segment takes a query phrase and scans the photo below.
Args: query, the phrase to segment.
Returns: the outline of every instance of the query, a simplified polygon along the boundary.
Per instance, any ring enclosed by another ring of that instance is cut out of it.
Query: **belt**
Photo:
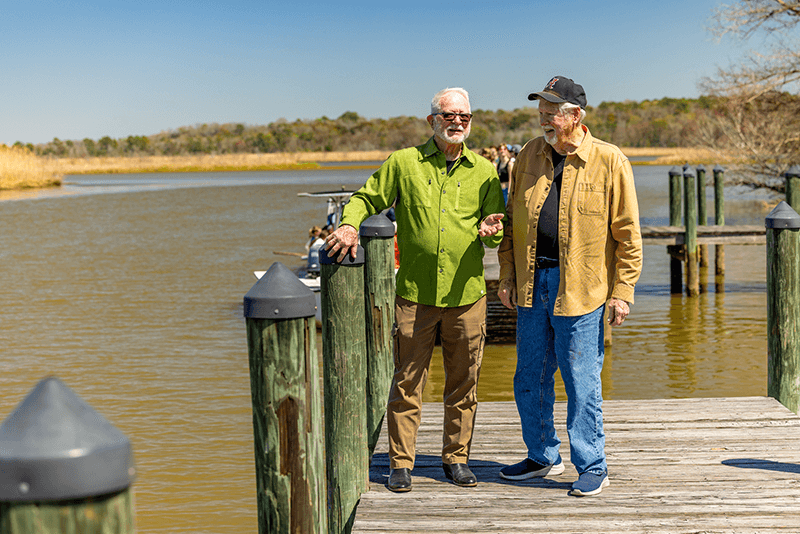
[[[547,258],[543,257],[537,257],[535,261],[535,265],[537,269],[555,268],[559,267],[559,261],[556,259]]]

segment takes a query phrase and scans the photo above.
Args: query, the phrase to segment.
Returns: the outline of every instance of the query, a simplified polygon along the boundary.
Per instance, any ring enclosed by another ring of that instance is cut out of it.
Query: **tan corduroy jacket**
[[[564,164],[559,211],[558,237],[560,270],[560,282],[554,313],[561,316],[578,316],[594,311],[612,297],[633,303],[635,286],[642,268],[642,247],[638,207],[632,168],[626,156],[615,146],[594,138],[586,127],[582,126],[586,132],[584,140],[575,152],[567,156]],[[518,306],[532,307],[537,229],[540,212],[553,181],[553,166],[551,149],[542,136],[527,142],[517,158],[510,178],[505,234],[498,252],[500,267],[500,287],[512,288],[516,284]]]

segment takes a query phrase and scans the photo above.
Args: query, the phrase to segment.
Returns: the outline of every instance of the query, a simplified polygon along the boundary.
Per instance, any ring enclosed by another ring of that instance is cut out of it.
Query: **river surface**
[[[360,187],[372,171],[361,169],[330,169],[315,171],[126,175],[67,177],[60,190],[0,193],[0,420],[4,420],[41,378],[54,374],[129,437],[133,444],[139,474],[135,484],[137,524],[140,533],[257,533],[253,445],[247,347],[241,301],[256,281],[252,273],[280,261],[291,268],[300,265],[295,257],[274,255],[275,251],[302,252],[309,226],[324,222],[325,201],[297,196],[300,192]],[[604,397],[614,399],[766,395],[766,271],[765,246],[726,246],[725,293],[714,291],[713,258],[708,292],[694,299],[669,294],[669,259],[663,246],[648,246],[632,312],[623,327],[615,328],[604,368]],[[487,345],[479,389],[480,401],[513,400],[514,346]],[[643,225],[668,224],[668,167],[634,167]],[[762,224],[775,199],[729,190],[726,194],[726,224]],[[439,353],[425,392],[425,401],[441,400],[443,377]],[[713,220],[713,188],[708,188],[709,212]]]

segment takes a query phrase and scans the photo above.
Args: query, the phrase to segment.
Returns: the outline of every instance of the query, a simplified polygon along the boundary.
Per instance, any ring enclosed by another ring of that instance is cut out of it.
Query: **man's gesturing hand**
[[[478,232],[481,237],[493,236],[503,229],[503,223],[501,222],[505,214],[499,213],[488,215],[483,221],[481,221]]]

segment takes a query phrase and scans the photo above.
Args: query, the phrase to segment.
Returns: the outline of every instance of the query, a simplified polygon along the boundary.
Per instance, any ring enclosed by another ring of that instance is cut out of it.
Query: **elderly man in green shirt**
[[[387,485],[390,490],[400,492],[411,490],[411,473],[415,459],[415,446],[421,411],[421,396],[427,377],[437,331],[440,335],[445,372],[442,462],[445,476],[459,486],[477,486],[477,479],[467,465],[477,404],[476,390],[486,333],[486,289],[483,266],[484,246],[497,247],[503,236],[504,201],[500,184],[493,163],[469,150],[464,143],[470,132],[472,116],[467,92],[460,88],[449,88],[436,93],[431,104],[431,114],[426,118],[435,134],[423,145],[394,152],[352,197],[344,209],[341,226],[325,240],[329,256],[339,255],[340,262],[348,252],[355,256],[360,224],[368,217],[394,205],[397,225],[397,240],[400,258],[396,287],[395,371],[387,408],[387,419],[391,468]]]

